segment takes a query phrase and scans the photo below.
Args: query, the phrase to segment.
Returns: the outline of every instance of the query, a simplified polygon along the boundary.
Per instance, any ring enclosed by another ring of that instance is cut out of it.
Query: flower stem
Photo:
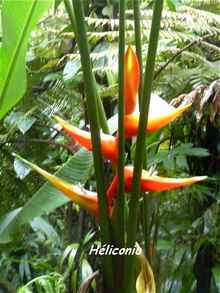
[[[143,76],[142,71],[143,73],[142,58],[142,53],[141,34],[141,30],[140,11],[140,0],[133,0],[134,21],[135,38],[135,42],[136,52],[138,58],[140,69],[140,78],[139,97],[139,105],[140,103],[140,99],[142,90],[143,80]]]
[[[124,175],[125,153],[125,146],[124,123],[124,114],[125,110],[124,103],[124,68],[125,34],[125,0],[119,0],[119,43],[118,74],[119,86],[118,109],[118,145],[119,159],[117,171],[119,180],[118,191],[117,189],[118,195],[115,202],[114,211],[112,219],[112,226],[113,230],[114,242],[118,247],[125,247],[125,205],[124,182]],[[121,280],[123,279],[124,269],[124,256],[117,256],[115,259],[115,272],[116,292],[121,292]],[[120,274],[118,273],[120,270]]]
[[[84,18],[83,4],[81,0],[73,0],[73,6],[75,17],[76,29],[77,33],[76,35],[81,58],[82,69],[83,73],[86,94],[86,98],[88,109],[88,113],[90,124],[91,134],[93,149],[93,153],[95,173],[96,178],[97,190],[99,202],[101,239],[102,245],[110,243],[110,224],[109,222],[107,206],[105,194],[104,177],[104,173],[103,162],[101,154],[100,133],[100,129],[98,117],[97,102],[97,96],[98,96],[90,58]],[[109,289],[113,287],[113,278],[112,261],[112,257],[106,255],[103,259],[104,283]]]
[[[129,208],[128,226],[127,237],[127,247],[134,247],[136,241],[137,227],[138,211],[139,205],[140,185],[140,181],[143,164],[143,160],[146,146],[145,147],[146,136],[145,131],[148,119],[148,112],[152,87],[154,71],[156,55],[157,48],[160,28],[160,24],[163,6],[163,0],[156,0],[154,5],[154,9],[151,27],[147,59],[144,77],[144,81],[142,93],[141,98],[141,108],[139,122],[139,129],[137,139],[135,156],[134,169],[134,176],[132,184],[131,201],[130,199]],[[125,275],[123,287],[123,292],[129,293],[130,292],[134,292],[134,262],[135,258],[131,256],[126,258],[125,263]]]
[[[119,82],[119,94],[118,113],[119,145],[118,143],[119,151],[119,156],[118,171],[117,169],[119,179],[118,194],[116,201],[116,208],[117,212],[116,217],[117,228],[116,226],[117,234],[117,241],[120,246],[124,247],[125,226],[124,217],[124,206],[125,202],[124,191],[124,175],[125,153],[125,148],[124,125],[124,62],[125,40],[125,0],[120,0],[119,5],[120,17],[119,15],[120,20],[119,31],[119,66],[118,70]]]
[[[134,20],[135,39],[136,53],[138,58],[140,69],[140,77],[139,98],[139,106],[140,104],[140,99],[142,91],[143,83],[143,71],[142,56],[142,52],[141,31],[141,27],[140,6],[140,0],[133,0]],[[148,197],[143,193],[143,207],[142,212],[143,210],[143,217],[142,215],[143,220],[144,240],[144,247],[145,255],[148,257],[147,251],[148,253],[149,242],[150,236],[148,232],[149,212],[148,205],[149,205],[148,201]],[[145,170],[147,167],[147,161],[146,152],[144,155],[143,162],[143,166]]]

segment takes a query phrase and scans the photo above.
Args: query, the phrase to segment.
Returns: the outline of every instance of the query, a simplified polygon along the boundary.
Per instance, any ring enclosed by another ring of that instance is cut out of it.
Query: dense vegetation
[[[27,78],[26,90],[18,104],[16,100],[5,111],[0,99],[0,248],[0,292],[76,292],[83,285],[82,292],[86,292],[86,279],[95,272],[89,292],[100,292],[102,284],[101,272],[101,259],[88,254],[91,245],[100,241],[98,225],[96,219],[73,203],[13,155],[15,153],[70,182],[80,184],[91,190],[96,190],[92,153],[81,147],[62,132],[52,116],[56,113],[75,125],[88,130],[89,121],[85,95],[85,87],[77,44],[67,10],[69,1],[60,1],[56,0],[33,26],[28,45],[25,63]],[[220,288],[220,134],[220,6],[219,1],[167,0],[164,5],[153,84],[153,93],[176,106],[189,102],[192,103],[192,108],[180,118],[157,132],[147,135],[146,144],[146,169],[166,177],[183,177],[208,175],[207,181],[182,189],[178,189],[161,193],[148,193],[146,198],[140,197],[140,216],[138,222],[138,242],[143,248],[153,270],[158,293],[219,292]],[[117,113],[118,91],[118,66],[119,12],[118,1],[93,0],[95,1],[83,1],[93,68],[99,93],[108,119]],[[141,1],[141,20],[143,65],[146,60],[154,1]],[[125,31],[126,45],[135,45],[135,40],[132,1],[126,1],[126,20]],[[135,141],[126,141],[128,152],[127,164],[132,164],[135,154]],[[16,91],[10,96],[11,100],[18,94],[22,87],[23,74],[14,83]],[[105,185],[111,181],[112,167],[105,161]],[[112,120],[108,120],[111,134],[118,128]],[[4,39],[1,27],[5,30],[3,22],[0,26],[0,45]],[[0,10],[3,16],[4,3],[10,0],[2,0],[0,4]],[[18,9],[12,17],[22,17]],[[4,80],[0,74],[0,83]]]

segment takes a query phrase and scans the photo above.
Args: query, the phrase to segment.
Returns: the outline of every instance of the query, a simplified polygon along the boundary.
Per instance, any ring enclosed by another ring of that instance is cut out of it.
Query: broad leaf
[[[21,99],[25,92],[26,88],[25,58],[27,49],[28,40],[31,32],[44,12],[48,10],[53,1],[54,0],[25,0],[21,1],[17,0],[9,1],[3,1],[2,14],[2,26],[3,34],[2,45],[0,49],[0,119]]]
[[[34,219],[35,217],[39,217],[43,214],[48,213],[52,211],[58,207],[68,202],[70,200],[56,189],[49,183],[45,183],[34,195],[26,204],[23,208],[17,211],[18,212],[13,211],[1,218],[0,219],[0,243],[6,243],[11,241],[13,236],[19,229],[23,224],[28,223]],[[91,174],[93,164],[92,153],[88,152],[84,149],[80,149],[56,174],[56,175],[65,180],[72,183],[77,182],[83,184],[86,182]]]
[[[32,228],[35,232],[39,232],[47,237],[47,238],[51,240],[58,239],[59,236],[58,235],[56,231],[53,227],[48,221],[41,217],[38,217],[34,219],[30,222]]]

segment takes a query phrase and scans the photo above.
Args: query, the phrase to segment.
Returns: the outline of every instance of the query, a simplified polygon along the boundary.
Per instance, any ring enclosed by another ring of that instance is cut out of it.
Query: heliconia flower
[[[54,116],[54,117],[58,123],[62,126],[63,130],[72,138],[76,140],[79,144],[87,149],[87,150],[92,151],[92,148],[91,133],[84,130],[82,130],[72,125],[58,116]],[[118,139],[113,136],[102,133],[101,134],[101,147],[102,155],[107,159],[112,161],[115,163],[119,162],[118,161],[118,151],[117,140]]]
[[[57,189],[63,193],[76,204],[85,209],[92,214],[97,217],[98,217],[99,213],[98,202],[97,194],[93,192],[84,189],[79,186],[68,183],[54,175],[53,175],[34,164],[26,160],[19,156],[20,155],[15,154],[15,155],[18,159],[22,161],[46,179]]]
[[[180,116],[191,107],[191,104],[187,104],[187,105],[176,108],[170,105],[165,101],[161,98],[155,95],[154,94],[151,98],[148,121],[147,125],[146,130],[147,131],[151,132],[156,131],[173,121]],[[138,130],[139,117],[139,113],[137,113],[137,109],[133,114],[127,115],[126,114],[124,118],[125,130],[125,134],[126,138],[131,138],[129,137],[137,136]]]
[[[124,86],[125,106],[125,114],[131,114],[134,112],[137,102],[137,98],[140,81],[140,71],[138,59],[135,53],[131,47],[129,46],[125,54],[124,78]]]
[[[194,183],[202,181],[206,179],[208,177],[204,176],[199,176],[188,178],[171,178],[155,176],[150,176],[148,172],[146,170],[142,170],[141,180],[140,184],[141,188],[141,191],[146,192],[160,192],[187,186],[191,185]],[[125,186],[125,190],[126,192],[130,192],[132,187],[133,173],[133,167],[128,166],[124,168]],[[113,180],[109,187],[107,192],[107,196],[109,201],[112,201],[113,198],[117,196],[118,182],[118,176],[116,175],[113,179]]]

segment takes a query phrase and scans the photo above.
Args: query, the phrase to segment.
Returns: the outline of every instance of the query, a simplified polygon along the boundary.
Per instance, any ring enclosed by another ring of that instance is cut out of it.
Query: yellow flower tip
[[[48,172],[36,165],[26,160],[20,156],[16,154],[14,156],[23,162],[34,170],[48,181],[56,188],[63,193],[76,204],[85,209],[93,215],[98,217],[99,212],[98,207],[98,201],[97,194],[93,192],[84,189],[76,185],[69,184],[69,183]]]
[[[179,109],[180,113],[182,113],[186,111],[190,108],[191,108],[192,104],[192,103],[188,103],[187,105],[181,106],[176,109]]]
[[[32,169],[39,173],[40,174],[44,177],[49,180],[52,175],[35,164],[25,159],[19,155],[18,154],[14,154],[14,156],[28,166]]]
[[[76,185],[72,185],[72,191],[74,192],[74,196],[69,196],[70,199],[74,202],[78,204],[83,208],[87,210],[92,214],[97,217],[99,216],[98,199],[97,195],[96,193],[85,189],[81,187]]]
[[[63,121],[64,120],[57,115],[54,115],[52,116],[54,119],[55,120],[59,123]]]
[[[206,180],[208,177],[209,176],[196,176],[191,178],[195,181],[193,182],[198,182]]]
[[[129,45],[125,54],[125,57],[127,65],[127,72],[131,72],[133,68],[133,61],[136,56],[136,55],[131,46],[132,45]]]
[[[75,127],[60,117],[56,115],[53,116],[53,117],[60,125],[64,130],[69,131],[74,131],[76,127]]]
[[[192,104],[191,103],[184,106],[181,106],[177,108],[173,108],[175,109],[171,111],[166,114],[157,117],[151,118],[149,116],[147,127],[147,131],[152,132],[157,130],[163,127],[172,122],[180,116],[191,107]]]
[[[56,115],[53,115],[54,120],[56,120],[56,122],[60,124],[61,128],[62,127],[65,125],[65,121],[60,117]]]

